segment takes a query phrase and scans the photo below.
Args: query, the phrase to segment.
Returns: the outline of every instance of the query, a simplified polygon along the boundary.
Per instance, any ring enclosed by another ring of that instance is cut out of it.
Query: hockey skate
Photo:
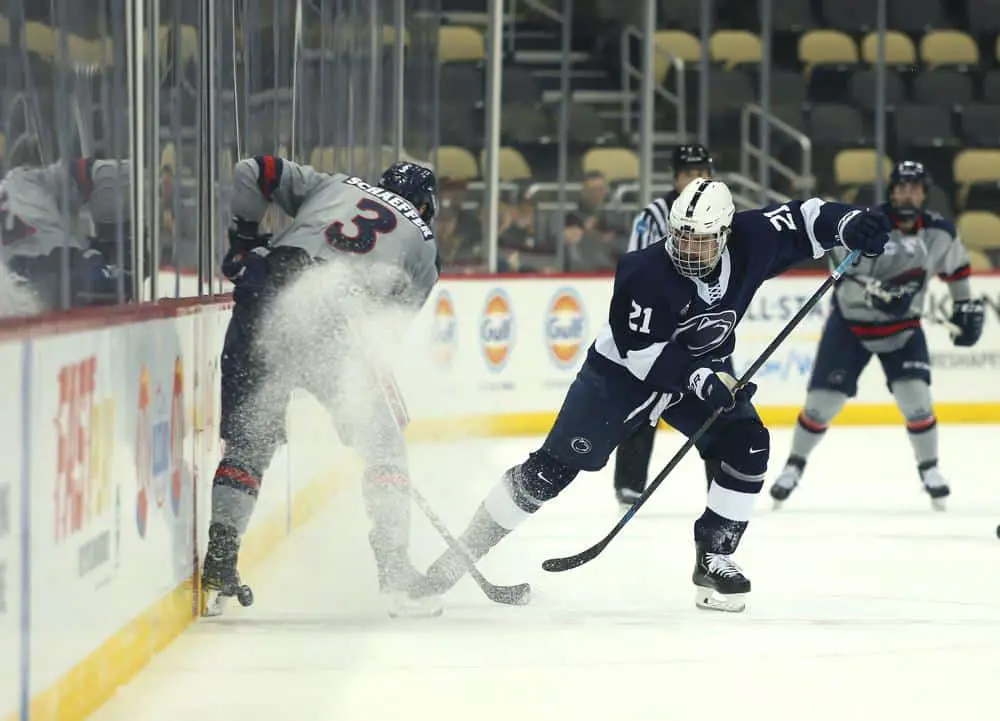
[[[241,582],[237,569],[238,540],[236,530],[214,522],[209,528],[209,542],[202,577],[202,616],[213,617],[221,615],[224,611],[230,598],[235,597],[244,608],[253,604],[253,591]]]
[[[624,513],[636,503],[641,496],[642,492],[627,488],[615,488],[615,496],[620,508],[620,512]]]
[[[696,564],[691,578],[696,587],[695,605],[700,609],[739,613],[745,610],[745,600],[751,589],[750,581],[728,555],[709,552],[703,544],[696,544]]]
[[[773,506],[775,510],[781,508],[784,503],[795,489],[800,481],[802,474],[803,466],[791,459],[790,459],[771,487],[769,492],[774,502]]]
[[[935,510],[942,511],[946,510],[946,499],[950,494],[950,489],[946,480],[935,464],[925,468],[920,468],[920,472],[921,480],[925,490],[931,499],[932,506]]]
[[[380,554],[377,560],[379,589],[386,611],[391,618],[426,618],[440,616],[444,610],[440,595],[433,592],[417,595],[411,593],[418,588],[423,588],[426,580],[413,566],[404,551],[390,554]]]

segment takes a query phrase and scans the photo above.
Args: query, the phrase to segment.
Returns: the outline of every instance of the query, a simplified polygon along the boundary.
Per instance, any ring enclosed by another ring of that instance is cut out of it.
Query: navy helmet
[[[931,182],[931,178],[930,174],[921,162],[908,160],[899,163],[895,166],[890,176],[890,181],[889,186],[891,190],[895,185],[906,182],[916,182],[921,184],[926,192]]]
[[[430,223],[437,213],[437,185],[434,172],[429,168],[410,162],[395,162],[384,171],[377,186],[397,194],[410,202],[421,213],[421,217],[425,222]]]
[[[895,215],[902,221],[907,222],[914,221],[925,208],[927,200],[926,196],[931,182],[931,176],[922,163],[908,160],[899,163],[895,166],[890,176],[889,189],[890,195],[895,186],[902,183],[911,182],[919,183],[923,188],[925,195],[924,201],[919,207],[909,202],[897,203],[890,196],[890,204]]]
[[[713,160],[706,147],[699,144],[688,144],[675,147],[672,158],[674,173],[684,170],[699,169],[706,169],[710,174],[714,174],[714,165]]]

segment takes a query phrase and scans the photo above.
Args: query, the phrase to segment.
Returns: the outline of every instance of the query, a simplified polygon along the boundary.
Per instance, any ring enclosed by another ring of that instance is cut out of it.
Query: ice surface
[[[533,582],[533,603],[523,608],[491,605],[468,580],[449,593],[444,617],[393,622],[379,612],[358,488],[348,488],[246,580],[256,589],[256,606],[196,624],[92,718],[96,721],[173,721],[190,718],[242,721],[377,721],[388,720],[481,721],[675,721],[719,719],[794,721],[865,719],[996,721],[1000,716],[996,677],[1000,662],[1000,479],[994,455],[1000,428],[942,426],[941,467],[954,489],[947,513],[934,512],[921,489],[903,428],[833,428],[813,456],[802,483],[783,510],[773,513],[765,490],[737,558],[755,584],[745,614],[702,612],[693,605],[691,524],[704,506],[700,461],[688,457],[601,557],[584,567],[556,575],[540,570],[542,559],[578,551],[602,537],[617,517],[609,471],[586,475],[489,555],[479,567],[495,583]],[[414,480],[457,534],[498,474],[534,447],[539,439],[509,439],[419,446],[413,449]],[[422,568],[443,548],[429,525],[415,514],[414,557]],[[678,434],[660,433],[653,462],[654,474],[681,442]],[[790,431],[775,430],[769,484],[788,451]]]

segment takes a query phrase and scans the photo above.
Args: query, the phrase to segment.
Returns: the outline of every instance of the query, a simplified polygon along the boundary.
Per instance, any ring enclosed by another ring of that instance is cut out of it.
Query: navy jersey
[[[658,391],[685,391],[690,372],[697,366],[723,361],[733,353],[736,327],[761,284],[807,258],[818,258],[835,247],[843,247],[842,231],[847,222],[862,211],[851,206],[815,198],[736,213],[732,232],[718,266],[709,277],[698,280],[678,274],[662,242],[622,256],[616,271],[607,324],[599,332],[588,352],[588,363],[616,372],[626,371]]]

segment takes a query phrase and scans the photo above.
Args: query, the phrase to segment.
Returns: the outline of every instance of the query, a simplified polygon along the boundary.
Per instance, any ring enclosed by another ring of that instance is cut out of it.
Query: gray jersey
[[[436,241],[433,232],[410,202],[391,192],[371,185],[359,177],[316,172],[313,168],[272,156],[240,160],[234,168],[234,190],[231,206],[232,215],[255,223],[262,220],[270,202],[276,203],[292,220],[291,225],[275,237],[270,244],[272,248],[292,246],[305,250],[313,259],[347,264],[361,286],[387,272],[401,271],[407,287],[398,289],[393,295],[416,308],[421,307],[438,279]]]
[[[931,275],[936,274],[947,282],[953,299],[966,301],[970,296],[969,279],[970,271],[969,259],[954,224],[936,213],[923,212],[914,231],[905,234],[898,229],[893,230],[883,255],[873,258],[862,257],[858,265],[849,269],[835,292],[835,301],[851,329],[868,350],[875,353],[891,352],[904,346],[918,327],[925,302],[927,285]],[[842,261],[848,251],[838,248],[829,254],[834,267]]]
[[[86,249],[88,229],[84,225],[80,212],[85,205],[94,223],[114,223],[130,217],[130,193],[127,161],[94,160],[82,158],[70,163],[58,163],[42,168],[13,168],[0,182],[0,234],[5,262],[15,257],[42,257],[62,247]]]

